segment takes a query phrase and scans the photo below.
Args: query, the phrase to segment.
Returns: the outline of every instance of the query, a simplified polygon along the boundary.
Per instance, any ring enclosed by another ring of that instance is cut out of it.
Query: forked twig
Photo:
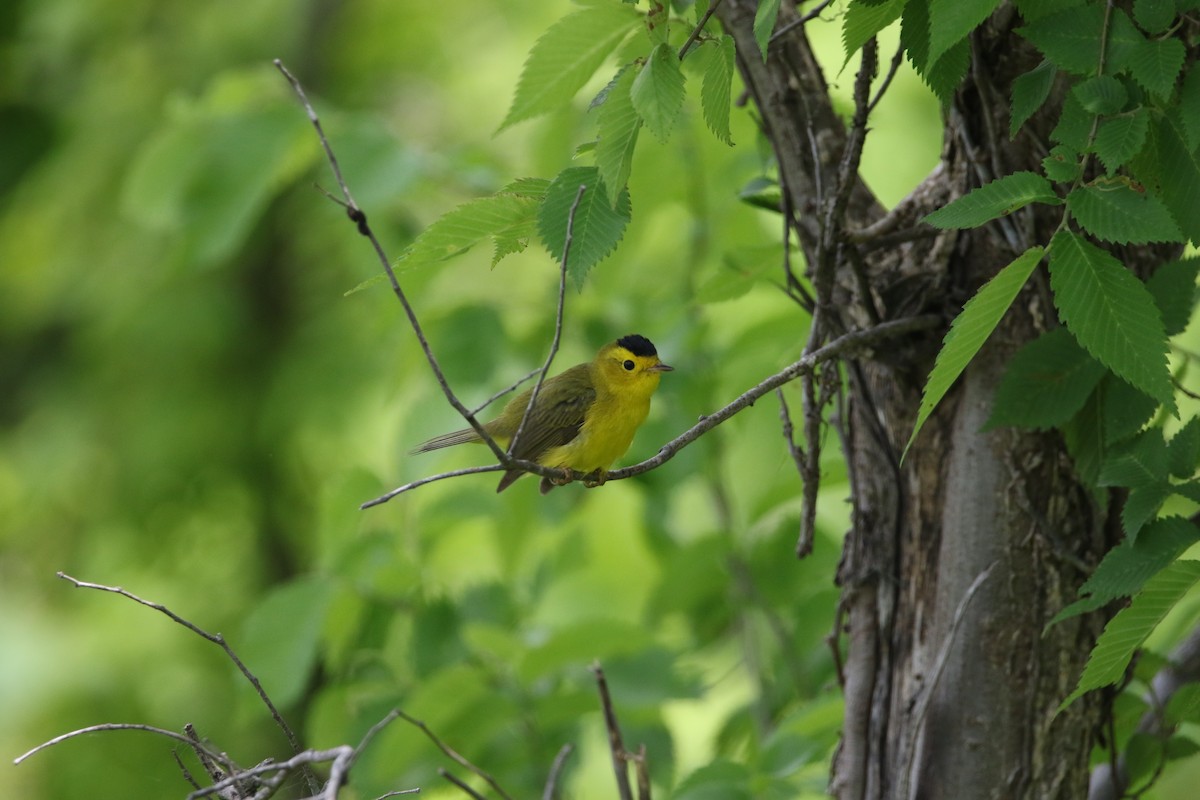
[[[302,750],[298,738],[284,719],[263,688],[257,677],[251,672],[221,634],[214,634],[207,632],[188,620],[181,617],[162,604],[144,599],[120,587],[108,586],[79,580],[59,570],[57,576],[71,583],[78,588],[92,589],[117,594],[164,614],[173,621],[205,639],[219,646],[251,685],[270,713],[273,719],[285,735],[294,754],[299,754]],[[312,792],[317,791],[319,784],[315,775],[306,766],[305,770],[306,780]]]
[[[397,709],[393,712],[399,717],[420,730],[448,757],[482,779],[505,800],[513,800],[491,775],[465,758],[450,747],[437,736],[424,722],[409,715],[402,710]],[[448,773],[443,773],[444,777],[459,785],[457,780],[452,778]]]

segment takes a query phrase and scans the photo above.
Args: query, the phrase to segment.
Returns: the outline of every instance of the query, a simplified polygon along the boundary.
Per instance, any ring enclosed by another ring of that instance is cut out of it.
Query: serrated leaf
[[[1192,480],[1181,483],[1171,485],[1172,493],[1185,498],[1195,503],[1200,504],[1200,481]]]
[[[1119,168],[1127,163],[1141,148],[1145,141],[1150,119],[1148,111],[1143,107],[1128,114],[1105,120],[1100,123],[1093,145],[1096,154],[1104,164],[1107,172],[1111,176]]]
[[[1119,376],[1174,411],[1175,401],[1166,359],[1167,345],[1161,316],[1146,287],[1110,254],[1070,231],[1062,231],[1054,236],[1049,251],[1050,282],[1059,315],[1080,344],[1094,357]]]
[[[537,213],[538,199],[507,193],[475,199],[462,205],[444,215],[419,234],[394,263],[394,269],[406,271],[448,259],[463,253],[490,236],[503,237],[522,236]]]
[[[860,2],[851,3],[845,13],[842,26],[842,38],[844,58],[843,67],[865,43],[900,17],[908,0],[887,0],[881,4],[870,5]]]
[[[571,167],[562,171],[552,182],[538,212],[538,232],[544,246],[556,261],[562,258],[572,207],[576,202],[580,186],[586,187],[578,202],[571,228],[572,244],[568,260],[568,274],[577,288],[581,288],[588,270],[611,252],[620,240],[631,217],[628,191],[621,191],[615,206],[608,204],[606,190],[596,167]]]
[[[1011,98],[1010,125],[1010,139],[1014,139],[1023,124],[1043,105],[1049,94],[1057,75],[1057,70],[1049,60],[1043,60],[1039,66],[1017,77],[1013,82]]]
[[[1172,492],[1166,483],[1156,483],[1132,488],[1129,492],[1121,511],[1121,522],[1126,535],[1132,539],[1138,537],[1141,530],[1155,515]]]
[[[1043,248],[1033,247],[1006,266],[967,302],[947,333],[925,386],[914,429],[905,448],[905,453],[916,438],[926,420],[988,338],[1040,261],[1044,252]]]
[[[1144,40],[1134,49],[1129,58],[1129,70],[1134,80],[1143,88],[1162,99],[1168,98],[1173,90],[1186,56],[1186,48],[1180,40],[1173,38]]]
[[[728,145],[732,145],[730,126],[731,86],[735,62],[735,46],[733,38],[728,35],[722,35],[713,46],[706,43],[705,49],[713,49],[703,73],[701,95],[702,111],[706,125],[719,140]]]
[[[970,63],[970,41],[965,39],[953,46],[931,65],[918,72],[919,77],[928,86],[943,105],[948,104],[952,98],[954,92],[962,82]]]
[[[1179,227],[1193,244],[1200,244],[1200,150],[1189,148],[1186,134],[1180,121],[1168,114],[1157,127],[1159,172],[1162,177],[1162,197]]]
[[[1167,448],[1160,430],[1153,428],[1141,433],[1137,438],[1113,448],[1101,469],[1097,485],[1106,486],[1138,487],[1166,483],[1168,472]]]
[[[1173,726],[1185,722],[1200,723],[1200,683],[1192,682],[1179,687],[1172,695],[1166,706],[1165,713],[1166,721]]]
[[[1103,433],[1103,404],[1105,389],[1105,382],[1110,378],[1117,380],[1109,372],[1086,402],[1080,412],[1063,426],[1063,437],[1077,473],[1085,484],[1094,484],[1099,474],[1100,467],[1106,454],[1106,446]]]
[[[544,198],[551,182],[547,179],[541,178],[527,177],[515,179],[500,190],[497,194],[510,194],[540,200]]]
[[[1086,692],[1119,682],[1133,654],[1151,632],[1175,605],[1200,579],[1200,561],[1179,561],[1168,566],[1146,583],[1144,589],[1133,600],[1130,606],[1118,613],[1106,626],[1093,649],[1076,689],[1060,706],[1061,711]]]
[[[1135,388],[1125,381],[1110,372],[1102,381],[1100,389],[1103,393],[1102,427],[1105,445],[1113,445],[1138,433],[1153,416],[1158,407],[1157,402],[1151,397]]]
[[[1113,7],[1110,14],[1105,67],[1106,72],[1116,74],[1129,70],[1139,51],[1147,41],[1145,36],[1139,31],[1125,11],[1118,7]]]
[[[1196,277],[1200,269],[1200,257],[1193,256],[1168,262],[1161,265],[1147,281],[1146,285],[1163,317],[1166,336],[1173,336],[1183,332],[1190,321],[1197,299]]]
[[[631,169],[632,159],[642,122],[633,106],[630,91],[637,74],[633,68],[624,68],[613,81],[606,100],[597,113],[597,133],[598,139],[594,153],[594,159],[607,191],[607,198],[610,204],[615,204],[620,193],[625,188]]]
[[[1082,106],[1074,94],[1068,94],[1063,103],[1057,123],[1050,135],[1052,141],[1067,145],[1076,152],[1082,152],[1088,148],[1094,116],[1088,113]]]
[[[1082,173],[1082,163],[1078,151],[1066,144],[1059,144],[1054,146],[1042,161],[1043,170],[1047,178],[1057,183],[1073,183]]]
[[[757,6],[753,26],[753,34],[764,62],[766,62],[769,40],[774,28],[780,6],[780,0],[760,0]]]
[[[1066,9],[1084,4],[1088,0],[1013,0],[1013,4],[1018,10],[1025,21],[1033,21],[1059,12]]]
[[[1000,4],[1000,0],[930,0],[930,39],[928,59],[931,63],[935,63],[955,45],[966,39],[967,35],[991,15]]]
[[[630,98],[634,108],[648,129],[661,141],[667,140],[681,110],[685,94],[684,84],[685,80],[679,60],[671,47],[664,43],[655,47],[634,79],[630,91]]]
[[[1091,114],[1100,115],[1112,115],[1122,110],[1128,100],[1128,95],[1123,84],[1116,78],[1110,75],[1098,75],[1079,82],[1073,87],[1072,92],[1083,108]]]
[[[1183,479],[1191,478],[1200,466],[1200,417],[1192,417],[1185,426],[1175,433],[1168,444],[1168,468],[1172,476]]]
[[[552,25],[534,45],[522,69],[512,105],[499,130],[557,108],[569,102],[620,44],[641,22],[641,14],[630,5],[619,3],[607,3],[589,6],[562,18]]]
[[[1028,40],[1042,53],[1060,69],[1079,75],[1087,75],[1094,72],[1099,61],[1100,46],[1104,36],[1104,10],[1099,4],[1090,3],[1031,21],[1017,29],[1017,33]]]
[[[1173,561],[1189,547],[1200,540],[1200,530],[1192,523],[1180,517],[1174,516],[1156,520],[1147,526],[1136,540],[1127,538],[1107,553],[1095,571],[1079,589],[1082,599],[1066,607],[1053,618],[1049,625],[1100,607],[1116,599],[1135,594],[1152,577]]]
[[[1031,172],[1017,172],[986,184],[925,217],[923,222],[944,229],[959,229],[976,227],[998,217],[1006,215],[1033,202],[1039,202],[1057,205],[1062,202],[1046,178]]]
[[[985,428],[1006,425],[1029,429],[1042,429],[1062,425],[1080,410],[1107,370],[1084,351],[1065,328],[1056,328],[1023,346],[1008,364],[995,398],[995,406]]]
[[[1184,130],[1187,149],[1193,150],[1200,146],[1200,66],[1194,63],[1190,66],[1187,74],[1181,84],[1180,93],[1177,106],[1182,129]]]
[[[1133,16],[1138,25],[1144,30],[1151,34],[1162,34],[1171,26],[1176,14],[1175,4],[1174,0],[1135,0],[1133,7]]]
[[[1122,183],[1103,186],[1095,185],[1081,187],[1068,194],[1067,205],[1081,227],[1098,239],[1124,244],[1142,244],[1152,242],[1182,242],[1182,235],[1163,202],[1149,192],[1138,192]]]

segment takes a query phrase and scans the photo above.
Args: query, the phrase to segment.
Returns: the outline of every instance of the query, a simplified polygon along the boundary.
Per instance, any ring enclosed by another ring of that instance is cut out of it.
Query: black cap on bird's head
[[[617,340],[616,344],[624,348],[634,355],[645,357],[658,355],[656,349],[652,342],[640,334],[629,334]]]

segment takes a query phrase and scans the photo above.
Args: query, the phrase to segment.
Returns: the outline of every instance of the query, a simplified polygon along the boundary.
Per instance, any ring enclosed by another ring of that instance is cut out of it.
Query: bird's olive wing
[[[540,397],[527,422],[514,451],[513,455],[519,459],[536,461],[547,450],[567,444],[576,438],[584,423],[586,412],[595,400],[595,390],[590,387],[579,387],[570,397],[553,399],[547,402]]]

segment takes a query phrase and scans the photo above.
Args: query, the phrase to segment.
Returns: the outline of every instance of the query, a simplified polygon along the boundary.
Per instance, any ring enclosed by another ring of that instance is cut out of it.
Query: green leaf
[[[1073,87],[1072,92],[1085,110],[1092,114],[1112,115],[1123,109],[1128,100],[1128,95],[1121,81],[1110,75],[1100,75],[1089,78],[1078,83]]]
[[[1153,428],[1144,432],[1134,439],[1114,448],[1102,467],[1098,482],[1099,486],[1114,486],[1135,487],[1166,483],[1168,472],[1167,446],[1159,429]]]
[[[620,240],[631,217],[628,191],[622,191],[615,206],[608,204],[606,190],[596,167],[571,167],[562,171],[551,184],[538,213],[538,231],[544,246],[555,260],[561,260],[571,210],[581,185],[587,187],[579,201],[572,229],[572,245],[568,260],[568,274],[577,288],[581,288],[589,269],[609,254]]]
[[[1019,76],[1013,81],[1010,117],[1010,139],[1014,139],[1021,127],[1044,103],[1048,97],[1058,72],[1050,60],[1043,60],[1039,66]]]
[[[1165,501],[1172,493],[1169,485],[1164,482],[1135,487],[1130,490],[1121,511],[1122,526],[1127,536],[1136,539],[1142,529],[1157,513]]]
[[[310,576],[273,588],[244,621],[241,641],[236,643],[236,649],[245,664],[258,678],[275,703],[281,707],[290,706],[299,700],[308,684],[316,662],[321,632],[333,595],[333,588],[324,577]]]
[[[1191,478],[1200,466],[1200,417],[1192,417],[1185,426],[1175,433],[1168,444],[1168,468],[1172,476],[1183,479]]]
[[[1184,722],[1200,723],[1200,683],[1192,682],[1179,687],[1172,695],[1166,706],[1165,712],[1166,720],[1174,726]]]
[[[1086,0],[1013,0],[1013,4],[1018,10],[1025,21],[1029,22],[1058,13],[1063,10],[1085,4]]]
[[[1122,182],[1102,186],[1098,185],[1084,186],[1072,191],[1067,199],[1068,208],[1082,227],[1098,239],[1124,244],[1142,244],[1150,242],[1182,242],[1182,235],[1164,204],[1152,193],[1136,191]]]
[[[843,67],[865,43],[899,18],[909,0],[887,0],[878,4],[868,4],[861,2],[852,2],[845,11],[842,28],[842,40],[845,59]]]
[[[1200,579],[1200,561],[1179,561],[1168,566],[1147,582],[1141,593],[1133,599],[1131,605],[1120,612],[1108,623],[1093,649],[1076,690],[1060,705],[1060,712],[1085,692],[1119,682],[1133,654],[1149,634],[1175,605]]]
[[[757,6],[753,26],[753,33],[762,57],[765,63],[767,55],[769,40],[774,29],[780,5],[780,0],[760,0]]]
[[[1050,282],[1059,315],[1080,344],[1094,357],[1119,376],[1174,411],[1175,401],[1166,359],[1167,345],[1161,316],[1146,287],[1110,254],[1071,232],[1063,231],[1054,236],[1049,251]]]
[[[1103,394],[1102,426],[1105,445],[1112,445],[1129,438],[1138,433],[1153,416],[1158,407],[1157,402],[1151,397],[1110,372],[1102,381],[1100,390]]]
[[[680,62],[672,48],[665,43],[655,47],[638,73],[630,89],[630,98],[634,108],[648,129],[661,141],[667,140],[682,108],[685,92],[684,85],[685,79],[680,66]]]
[[[1029,429],[1042,429],[1062,425],[1080,410],[1107,370],[1084,351],[1065,328],[1057,328],[1046,333],[1021,348],[1007,366],[995,399],[995,406],[985,428],[1006,425]]]
[[[926,420],[993,331],[1043,256],[1043,248],[1033,247],[1006,266],[968,301],[947,332],[933,368],[926,383],[913,432],[905,448],[905,453],[916,438]]]
[[[969,33],[990,16],[1000,4],[1000,0],[929,0],[930,38],[928,58],[930,63],[935,63],[952,47],[965,39]]]
[[[597,115],[597,133],[598,139],[594,155],[595,162],[605,186],[609,203],[615,205],[621,191],[625,188],[631,169],[632,159],[642,122],[633,106],[630,91],[638,72],[631,68],[625,68],[615,78]]]
[[[493,236],[507,241],[529,235],[532,231],[530,225],[536,217],[539,201],[533,198],[512,194],[499,194],[467,202],[444,215],[419,234],[394,263],[395,270],[410,270],[462,254],[486,238]]]
[[[1133,7],[1133,15],[1135,20],[1142,29],[1151,34],[1160,34],[1166,32],[1174,20],[1176,15],[1175,0],[1135,0]]]
[[[1144,107],[1130,113],[1106,120],[1100,123],[1093,145],[1094,149],[1110,176],[1119,168],[1128,162],[1141,148],[1146,139],[1150,118],[1148,111]]]
[[[1189,323],[1197,298],[1196,280],[1200,265],[1200,256],[1191,256],[1186,258],[1163,263],[1147,281],[1146,285],[1163,316],[1166,335],[1173,336],[1183,332]]]
[[[1006,215],[1033,202],[1039,202],[1058,205],[1062,202],[1046,178],[1031,172],[1017,172],[991,182],[975,190],[926,216],[923,221],[936,227],[961,229],[975,227],[998,217]]]
[[[735,62],[735,46],[733,38],[728,35],[723,35],[713,44],[706,43],[701,49],[714,51],[709,57],[703,74],[701,93],[702,111],[706,124],[716,137],[725,144],[732,145],[730,126],[731,86]]]
[[[1179,120],[1168,115],[1157,126],[1159,172],[1163,176],[1162,187],[1163,199],[1181,230],[1193,244],[1200,244],[1200,151],[1189,147],[1187,135]]]
[[[1105,72],[1116,74],[1132,69],[1132,64],[1139,56],[1139,52],[1147,41],[1145,36],[1139,31],[1125,11],[1117,6],[1111,9],[1106,54]]]
[[[1067,145],[1076,152],[1084,152],[1089,146],[1094,116],[1088,113],[1072,92],[1064,100],[1056,126],[1051,132],[1050,137],[1052,141]]]
[[[752,788],[750,771],[743,764],[722,760],[717,760],[694,771],[681,781],[671,796],[673,800],[751,800],[755,795]]]
[[[1082,599],[1066,607],[1053,618],[1049,625],[1100,607],[1116,599],[1137,593],[1148,580],[1174,561],[1190,546],[1200,540],[1200,529],[1188,520],[1175,516],[1159,519],[1148,525],[1136,540],[1128,537],[1107,553],[1092,575],[1079,589]]]
[[[1193,62],[1181,85],[1177,108],[1182,128],[1185,132],[1186,149],[1193,150],[1200,145],[1200,67]]]
[[[630,5],[622,3],[605,3],[588,6],[562,18],[552,25],[535,44],[522,69],[512,105],[499,130],[557,108],[570,101],[621,43],[641,23],[642,15]]]
[[[1170,96],[1183,65],[1187,50],[1181,40],[1174,38],[1144,40],[1134,49],[1129,58],[1129,69],[1134,80],[1146,90],[1165,100]]]
[[[1059,144],[1054,146],[1042,161],[1043,171],[1050,180],[1060,183],[1071,183],[1078,179],[1082,171],[1082,164],[1078,150],[1064,144]]]
[[[1104,11],[1100,4],[1090,3],[1031,21],[1017,29],[1017,33],[1028,40],[1060,69],[1079,75],[1088,75],[1094,72],[1099,61],[1099,55],[1104,33]]]
[[[778,269],[782,255],[778,244],[755,248],[745,248],[728,253],[723,257],[721,266],[716,274],[703,281],[697,288],[693,299],[699,303],[721,302],[742,296],[754,286],[763,281],[772,270]]]

